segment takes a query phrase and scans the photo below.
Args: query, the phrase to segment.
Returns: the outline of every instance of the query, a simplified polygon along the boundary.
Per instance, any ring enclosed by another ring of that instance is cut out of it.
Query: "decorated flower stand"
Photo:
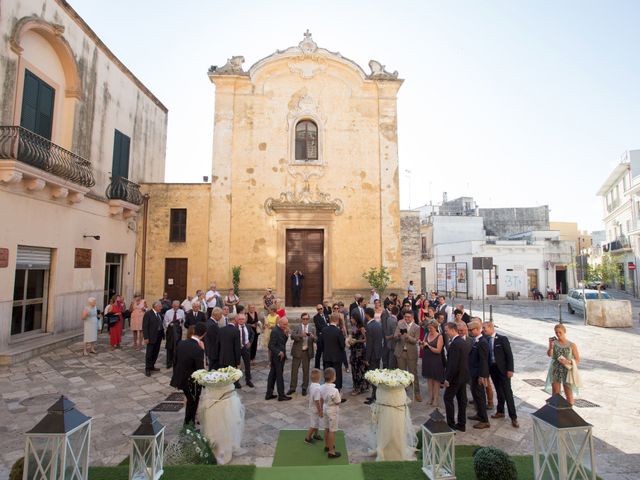
[[[235,390],[234,383],[244,376],[241,371],[232,367],[228,367],[213,371],[199,370],[193,373],[192,377],[199,384],[204,387],[200,398],[198,412],[202,433],[210,442],[218,464],[226,464],[230,462],[234,452],[240,449],[245,423],[245,410],[238,395]]]
[[[413,383],[413,375],[403,370],[378,369],[369,371],[365,375],[365,379],[377,387],[376,400],[371,407],[371,418],[373,434],[375,439],[376,461],[395,461],[414,460],[417,438],[414,432],[405,388]]]

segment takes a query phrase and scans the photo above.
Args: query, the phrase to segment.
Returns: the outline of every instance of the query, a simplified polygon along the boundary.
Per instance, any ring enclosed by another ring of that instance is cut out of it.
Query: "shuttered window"
[[[21,117],[20,125],[25,128],[51,141],[55,93],[54,88],[49,85],[28,70],[25,70]]]
[[[186,209],[170,209],[170,242],[186,242],[186,233],[187,211]]]
[[[128,178],[129,170],[130,139],[129,137],[116,129],[114,136],[114,144],[112,168],[112,178],[120,177],[124,178]]]
[[[25,246],[18,246],[13,297],[11,324],[11,335],[18,335],[43,329],[45,325],[49,272],[51,261],[51,250],[46,248]]]
[[[51,250],[47,248],[26,246],[18,246],[17,257],[17,268],[44,269],[49,269],[51,261]]]
[[[309,120],[302,120],[296,126],[295,135],[295,159],[304,161],[309,160],[318,160],[318,129],[316,124]]]

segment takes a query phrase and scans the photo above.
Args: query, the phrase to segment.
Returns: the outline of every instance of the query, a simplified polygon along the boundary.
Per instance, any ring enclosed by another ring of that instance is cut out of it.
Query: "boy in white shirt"
[[[324,370],[324,376],[325,382],[322,388],[323,416],[325,421],[325,451],[328,452],[328,458],[337,458],[341,456],[340,452],[335,451],[335,433],[338,428],[338,413],[341,402],[341,398],[340,393],[335,386],[336,373],[335,369],[330,367]]]
[[[323,416],[322,389],[320,383],[322,371],[315,368],[311,370],[310,375],[311,383],[308,390],[309,396],[309,403],[310,427],[308,430],[304,441],[308,444],[313,444],[315,440],[324,440],[318,433],[320,426],[320,420]]]

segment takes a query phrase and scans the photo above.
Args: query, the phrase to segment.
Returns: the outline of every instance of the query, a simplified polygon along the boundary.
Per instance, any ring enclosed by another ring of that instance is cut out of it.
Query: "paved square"
[[[93,417],[91,455],[92,465],[111,465],[119,463],[128,453],[128,437],[146,411],[164,401],[174,390],[169,386],[170,370],[163,369],[149,379],[143,374],[144,352],[131,350],[131,334],[126,332],[123,350],[108,352],[106,333],[100,336],[99,355],[81,357],[81,343],[61,348],[19,365],[0,368],[0,478],[6,478],[11,464],[24,453],[24,432],[34,425],[62,392],[76,403],[78,409]],[[566,314],[566,306],[563,316],[568,328],[568,338],[577,343],[582,358],[581,369],[584,385],[579,397],[600,406],[591,408],[576,408],[577,413],[594,425],[598,473],[606,480],[637,480],[640,476],[640,408],[635,396],[640,386],[640,328],[612,330],[584,326],[579,317]],[[511,453],[531,453],[533,447],[531,413],[542,406],[548,396],[533,380],[545,380],[548,363],[546,352],[547,338],[552,335],[557,311],[557,302],[536,303],[521,301],[512,304],[504,302],[494,308],[494,318],[500,332],[509,336],[513,345],[516,369],[513,385],[521,428],[514,430],[508,420],[492,421],[490,430],[459,432],[455,441],[464,444],[494,445]],[[264,401],[267,372],[265,349],[260,349],[253,379],[256,389],[243,386],[240,395],[247,408],[243,452],[232,461],[237,464],[271,465],[279,429],[307,428],[307,399],[298,393],[291,402]],[[351,377],[345,373],[344,395],[348,400],[341,408],[341,429],[345,430],[350,462],[355,463],[373,459],[369,455],[369,407],[363,404],[364,396],[350,397]],[[178,413],[158,412],[160,419],[167,427],[168,439],[172,438],[180,427],[185,412],[183,408]],[[431,408],[423,402],[410,405],[416,430],[427,418]],[[164,366],[164,349],[156,366]],[[634,302],[634,318],[638,318],[638,303]],[[288,388],[289,370],[285,369],[285,384]],[[477,301],[472,308],[477,313]]]

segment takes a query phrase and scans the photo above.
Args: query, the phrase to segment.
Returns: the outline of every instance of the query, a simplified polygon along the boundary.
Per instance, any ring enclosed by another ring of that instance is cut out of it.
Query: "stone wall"
[[[545,204],[544,206],[525,208],[479,208],[479,216],[484,217],[484,227],[488,236],[496,236],[502,238],[515,234],[535,230],[549,230],[549,208]]]
[[[207,267],[207,260],[209,253],[209,200],[211,184],[206,184],[142,184],[141,191],[149,195],[148,204],[146,245],[145,280],[144,290],[142,284],[142,253],[145,249],[143,245],[144,239],[144,213],[141,211],[137,219],[138,243],[136,251],[136,291],[143,291],[148,301],[161,298],[165,287],[165,258],[188,258],[187,294],[193,295],[197,289],[206,289],[215,278],[208,278]],[[173,208],[187,208],[186,242],[169,242],[170,210]],[[227,252],[221,251],[212,244],[211,249],[215,258],[223,258]],[[218,283],[218,289],[228,286]]]
[[[413,280],[415,286],[419,290],[421,277],[421,255],[420,212],[402,210],[400,214],[401,247],[402,267],[402,287],[405,291],[410,280]]]

